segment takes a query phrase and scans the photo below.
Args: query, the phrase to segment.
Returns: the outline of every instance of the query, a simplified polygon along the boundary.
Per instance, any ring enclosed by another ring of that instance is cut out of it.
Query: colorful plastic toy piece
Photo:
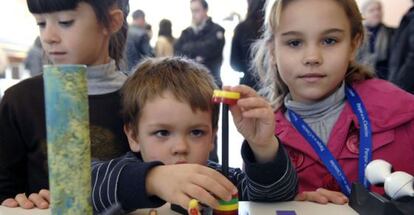
[[[237,215],[238,213],[238,194],[235,194],[230,201],[219,200],[219,207],[215,208],[213,212],[213,215]]]
[[[228,147],[229,139],[228,132],[229,134],[228,119],[229,105],[233,105],[237,104],[237,100],[240,99],[240,93],[236,92],[224,91],[218,90],[214,90],[212,101],[217,104],[221,104],[222,108],[221,112],[222,118],[222,174],[228,178]],[[222,200],[219,201],[220,205],[219,207],[213,210],[213,215],[238,215],[238,195],[236,193],[230,201],[226,201]]]
[[[199,215],[198,202],[196,199],[192,199],[191,201],[190,199],[188,210],[189,211],[188,214],[191,215]]]
[[[213,95],[212,101],[215,103],[222,103],[230,105],[235,105],[240,97],[240,93],[236,92],[224,91],[218,90],[214,90]]]

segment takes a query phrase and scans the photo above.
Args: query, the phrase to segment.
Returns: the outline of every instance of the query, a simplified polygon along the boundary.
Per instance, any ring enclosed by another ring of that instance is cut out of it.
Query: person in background
[[[251,52],[251,44],[258,39],[259,39],[262,34],[262,28],[264,17],[264,13],[263,8],[266,0],[248,0],[248,10],[247,15],[245,20],[237,25],[234,31],[234,35],[232,41],[231,53],[230,60],[231,65],[234,70],[242,72],[244,75],[242,79],[240,80],[240,84],[246,85],[258,90],[259,88],[258,84],[259,82],[258,78],[252,70],[250,62],[252,53]]]
[[[43,73],[44,55],[44,51],[41,44],[40,37],[36,37],[34,43],[30,49],[24,62],[25,69],[27,69],[32,77]]]
[[[123,87],[123,104],[124,128],[127,135],[131,151],[121,157],[108,161],[94,161],[92,165],[92,179],[93,183],[92,202],[95,212],[101,212],[119,202],[125,212],[141,208],[156,208],[167,202],[187,208],[190,200],[194,198],[213,208],[218,205],[218,199],[230,200],[237,193],[240,201],[256,201],[273,202],[293,199],[297,192],[297,179],[295,171],[283,147],[274,135],[274,116],[271,106],[251,88],[243,85],[225,88],[226,90],[241,93],[241,98],[230,109],[237,129],[245,138],[241,151],[244,162],[244,171],[237,168],[229,168],[228,178],[220,174],[221,166],[217,163],[208,160],[209,152],[214,148],[214,139],[218,129],[219,105],[211,102],[213,91],[216,87],[214,80],[205,67],[191,60],[174,57],[175,58],[156,58],[144,60]]]
[[[361,9],[362,15],[364,19],[364,26],[367,32],[367,37],[358,51],[357,55],[357,59],[359,63],[372,67],[375,71],[378,78],[387,79],[388,75],[388,64],[390,55],[391,41],[394,29],[385,25],[382,21],[383,17],[383,12],[382,3],[378,0],[366,0],[362,5]]]
[[[6,70],[9,65],[9,61],[7,55],[4,50],[0,46],[0,79],[4,79],[6,76]],[[0,102],[1,102],[3,94],[3,90],[0,86]]]
[[[176,40],[173,36],[172,33],[172,25],[170,20],[166,19],[162,19],[159,24],[158,40],[157,41],[155,45],[155,56],[158,57],[170,57],[174,55],[174,44]]]
[[[151,40],[153,36],[152,25],[148,23],[145,24],[145,29],[148,36],[149,40]]]
[[[99,0],[94,1],[72,0],[27,0],[28,8],[36,20],[40,33],[40,40],[47,56],[53,64],[83,64],[87,66],[87,72],[91,150],[91,158],[106,160],[119,156],[128,151],[127,138],[123,131],[123,123],[120,114],[120,89],[128,77],[118,69],[122,58],[128,26],[126,20],[129,10],[129,0]],[[0,202],[2,206],[30,208],[49,208],[47,151],[43,76],[39,75],[20,82],[7,90],[0,104]]]
[[[208,15],[208,3],[204,0],[191,0],[190,6],[192,15],[192,26],[189,27],[182,31],[182,33],[175,44],[174,49],[175,55],[181,56],[185,56],[196,61],[196,62],[201,63],[209,69],[215,80],[217,85],[221,88],[222,82],[220,74],[220,71],[223,59],[223,50],[225,43],[224,33],[225,31],[223,27],[213,22],[211,18]]]
[[[380,194],[385,193],[382,188],[369,185],[363,171],[370,160],[379,159],[386,160],[397,170],[414,175],[414,141],[414,96],[404,91],[387,81],[374,78],[373,72],[356,63],[354,58],[359,47],[364,38],[364,29],[361,15],[355,0],[270,0],[266,8],[264,37],[257,42],[254,51],[256,55],[254,66],[260,75],[260,79],[264,84],[262,92],[274,106],[276,125],[275,133],[287,150],[299,176],[299,194],[296,199],[323,203],[332,202],[338,204],[345,204],[351,191],[351,183],[358,182]]]
[[[132,15],[133,21],[128,30],[127,40],[125,50],[127,64],[128,74],[132,73],[131,72],[133,67],[140,62],[143,58],[148,57],[152,57],[154,56],[152,48],[149,43],[150,39],[148,36],[146,29],[145,13],[141,10],[135,10]]]
[[[399,26],[396,30],[394,34],[391,53],[389,61],[389,73],[388,80],[410,93],[414,95],[414,5],[407,12],[402,19]]]
[[[0,77],[4,78],[5,76],[5,72],[6,68],[9,66],[9,62],[6,52],[2,49],[4,48],[0,47]]]

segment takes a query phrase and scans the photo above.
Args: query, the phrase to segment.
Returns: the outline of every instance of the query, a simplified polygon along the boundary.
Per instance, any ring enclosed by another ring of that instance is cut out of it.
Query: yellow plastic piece
[[[190,200],[189,204],[189,208],[198,208],[198,201],[195,199],[191,199],[193,200]]]
[[[213,97],[217,97],[229,99],[239,99],[240,97],[240,93],[238,92],[234,92],[218,90],[214,90],[213,95]]]

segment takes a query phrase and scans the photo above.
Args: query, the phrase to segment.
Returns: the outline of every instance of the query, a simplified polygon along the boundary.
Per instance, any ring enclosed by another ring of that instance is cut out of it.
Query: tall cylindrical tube
[[[49,177],[49,183],[51,195],[51,206],[52,214],[57,215],[65,215],[92,214],[91,199],[91,163],[88,102],[87,91],[86,66],[82,65],[46,65],[44,68],[44,79],[45,101],[46,116],[48,159]]]

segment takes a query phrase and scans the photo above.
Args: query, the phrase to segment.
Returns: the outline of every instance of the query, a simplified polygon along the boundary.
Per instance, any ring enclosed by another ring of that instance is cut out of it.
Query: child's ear
[[[139,142],[138,143],[136,136],[134,131],[133,133],[133,128],[132,128],[128,125],[125,124],[124,127],[124,133],[126,134],[131,151],[135,152],[139,152],[140,151]]]
[[[117,9],[112,9],[109,14],[110,18],[110,25],[108,30],[110,34],[118,32],[121,28],[124,22],[124,15],[122,11],[123,10]]]

